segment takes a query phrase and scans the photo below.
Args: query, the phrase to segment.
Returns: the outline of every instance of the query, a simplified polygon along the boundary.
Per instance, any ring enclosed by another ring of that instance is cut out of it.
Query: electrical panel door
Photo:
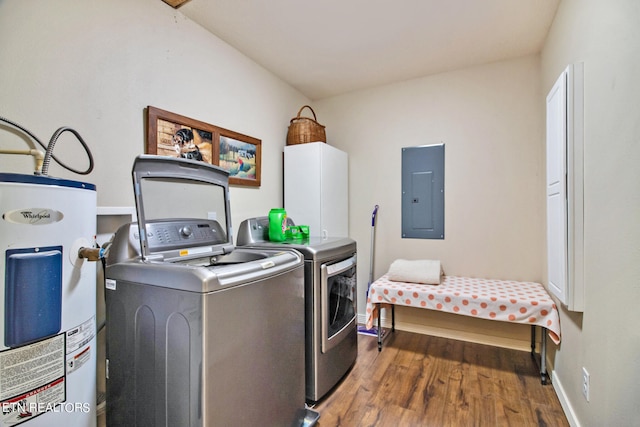
[[[444,144],[402,148],[402,238],[439,239],[444,239]]]

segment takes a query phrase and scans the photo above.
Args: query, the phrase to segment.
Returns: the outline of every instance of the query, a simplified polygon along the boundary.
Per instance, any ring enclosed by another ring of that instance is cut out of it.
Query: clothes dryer
[[[305,342],[305,380],[306,400],[314,402],[320,400],[344,377],[356,361],[357,355],[357,310],[356,306],[357,284],[357,249],[356,242],[349,238],[330,238],[312,237],[302,240],[292,240],[281,242],[270,242],[268,238],[269,219],[267,216],[247,219],[241,223],[238,232],[237,246],[257,248],[292,248],[304,255]],[[289,225],[293,225],[293,221],[288,217]]]

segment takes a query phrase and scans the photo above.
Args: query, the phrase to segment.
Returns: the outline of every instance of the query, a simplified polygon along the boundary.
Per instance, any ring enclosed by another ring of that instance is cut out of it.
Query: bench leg
[[[534,356],[535,356],[536,344],[536,327],[537,326],[533,325],[531,327],[531,355]]]
[[[542,336],[541,337],[540,360],[540,372],[541,382],[543,385],[547,384],[548,379],[548,375],[546,365],[547,334],[547,328],[541,327]],[[536,349],[536,326],[532,324],[531,329],[531,354],[534,360],[534,361],[538,361],[536,359],[535,347]]]
[[[543,385],[547,383],[548,376],[546,366],[546,360],[547,338],[547,332],[546,328],[542,327],[541,348],[541,360],[540,365],[541,381]]]
[[[377,304],[378,309],[377,326],[377,333],[378,347],[378,351],[381,352],[382,348],[382,337],[381,316],[381,311],[382,307],[381,304]]]
[[[380,352],[382,348],[383,335],[383,331],[381,323],[381,316],[382,304],[377,304],[378,309],[377,326],[378,351]],[[391,309],[392,327],[390,331],[395,332],[395,305],[391,305]]]
[[[392,328],[392,332],[395,332],[395,305],[392,305]]]

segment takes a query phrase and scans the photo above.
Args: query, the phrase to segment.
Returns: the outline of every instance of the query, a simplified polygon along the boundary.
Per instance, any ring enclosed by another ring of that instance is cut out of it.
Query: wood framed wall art
[[[147,110],[147,138],[146,153],[185,158],[202,161],[221,167],[229,172],[229,184],[234,185],[259,187],[261,183],[261,140],[256,138],[157,108],[148,105]]]

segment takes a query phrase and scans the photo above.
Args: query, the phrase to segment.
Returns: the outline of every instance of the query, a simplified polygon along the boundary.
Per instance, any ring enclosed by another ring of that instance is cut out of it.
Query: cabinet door
[[[287,146],[284,150],[284,207],[289,217],[298,225],[308,225],[310,229],[310,234],[314,236],[320,236],[321,230],[321,215],[320,182],[321,168],[319,143],[309,143]]]
[[[321,237],[348,237],[348,158],[347,153],[325,144],[321,145]]]
[[[576,63],[568,66],[558,79],[547,96],[547,171],[546,178],[548,280],[549,290],[571,311],[583,311],[585,306],[584,245],[584,63]]]
[[[561,75],[547,96],[547,113],[546,156],[547,164],[546,179],[548,276],[549,290],[560,299],[561,303],[567,303],[567,202],[566,183],[567,159],[566,155],[567,139],[567,74],[565,70]]]
[[[348,157],[346,153],[325,143],[318,142],[286,146],[284,152],[284,203],[287,214],[297,225],[310,225],[310,235],[320,237],[348,237]]]

